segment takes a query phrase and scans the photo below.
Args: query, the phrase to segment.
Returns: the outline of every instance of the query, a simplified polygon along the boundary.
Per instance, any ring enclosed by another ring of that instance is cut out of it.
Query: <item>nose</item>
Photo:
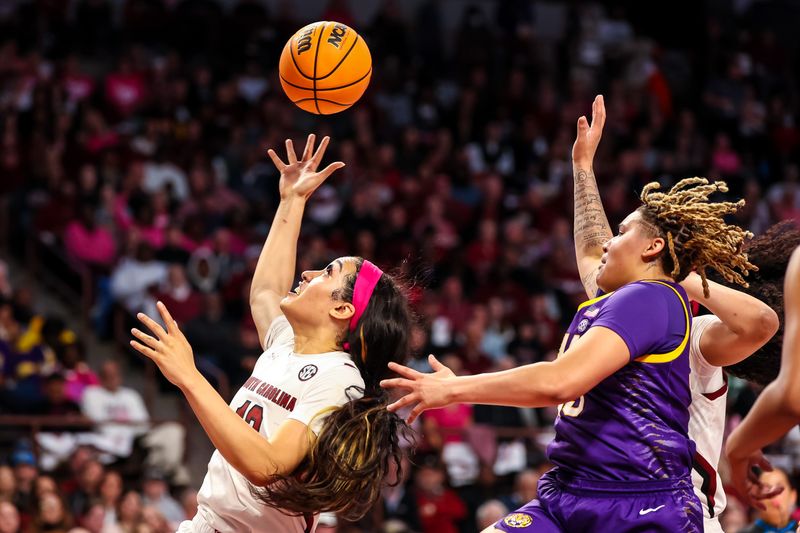
[[[317,270],[315,271],[306,271],[302,272],[301,277],[301,279],[307,283],[319,276],[322,272],[322,271]]]

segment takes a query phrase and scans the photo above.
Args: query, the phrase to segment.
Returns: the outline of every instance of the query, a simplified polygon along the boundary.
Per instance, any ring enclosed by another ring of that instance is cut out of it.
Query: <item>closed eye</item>
[[[331,276],[333,268],[333,266],[332,265],[328,265],[326,268],[325,272],[327,276]]]

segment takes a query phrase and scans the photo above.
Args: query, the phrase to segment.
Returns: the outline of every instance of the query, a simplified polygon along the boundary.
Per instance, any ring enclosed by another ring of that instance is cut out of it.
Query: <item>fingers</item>
[[[169,334],[172,335],[176,335],[178,330],[177,323],[172,317],[165,305],[159,301],[157,304],[157,308],[160,314]]]
[[[302,160],[307,161],[311,158],[314,151],[315,138],[316,138],[314,133],[308,135],[307,142],[303,153]]]
[[[273,162],[277,169],[281,172],[286,168],[286,164],[282,161],[273,149],[268,149],[267,153]]]
[[[589,125],[587,120],[585,116],[581,116],[578,120],[577,125],[577,132],[579,136],[584,135],[588,129]]]
[[[389,369],[402,376],[411,380],[415,380],[424,377],[424,374],[417,371],[408,367],[398,364],[394,362],[390,362],[388,365]]]
[[[157,355],[156,351],[134,340],[130,340],[130,345],[136,350],[142,354],[150,359],[154,359]]]
[[[330,140],[329,136],[325,136],[322,140],[314,155],[311,160],[312,162],[313,168],[317,168],[320,164]]]
[[[449,370],[449,368],[444,365],[440,362],[436,358],[433,354],[429,354],[428,361],[432,369],[436,372],[443,370]]]
[[[760,485],[752,494],[753,497],[758,500],[769,499],[778,495],[782,493],[785,487],[780,486]]]
[[[418,393],[409,393],[386,407],[390,412],[395,412],[407,406],[419,401]]]
[[[398,388],[410,390],[413,389],[414,381],[402,378],[394,378],[390,379],[385,379],[380,382],[380,386],[387,389]]]
[[[603,128],[606,118],[606,111],[604,103],[604,98],[602,94],[596,97],[597,107],[597,119],[600,130]],[[593,117],[593,126],[595,123]]]
[[[773,467],[769,461],[762,455],[757,462],[757,465],[764,471],[773,471]]]
[[[160,342],[156,339],[136,328],[132,328],[131,333],[145,345],[155,351],[159,349]]]
[[[287,138],[285,142],[287,153],[287,157],[289,165],[295,164],[297,162],[296,153],[294,149],[292,140]]]
[[[421,402],[414,407],[407,418],[406,424],[411,425],[426,409],[423,403]]]
[[[336,162],[329,164],[326,168],[319,172],[319,176],[321,177],[323,181],[329,177],[333,172],[344,167],[346,163],[340,162]]]
[[[137,318],[160,340],[167,336],[167,332],[157,323],[152,319],[143,313],[138,313]]]

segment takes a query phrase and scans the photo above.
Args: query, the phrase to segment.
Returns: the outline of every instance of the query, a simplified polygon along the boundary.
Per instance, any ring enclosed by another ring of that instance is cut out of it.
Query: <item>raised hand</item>
[[[593,161],[594,156],[602,136],[602,131],[605,123],[606,113],[603,96],[597,95],[592,105],[592,122],[590,126],[585,116],[581,116],[578,120],[577,125],[577,135],[572,152],[572,158],[574,162],[579,162],[589,164]]]
[[[154,361],[164,376],[172,383],[182,389],[201,376],[194,361],[192,348],[163,303],[158,302],[157,307],[165,325],[166,330],[153,319],[142,313],[137,314],[137,318],[151,331],[152,336],[136,328],[132,328],[131,332],[140,342],[134,340],[130,341],[131,346],[145,356]]]
[[[753,470],[753,466],[765,471],[772,471],[773,467],[760,450],[749,457],[740,459],[729,455],[729,460],[731,468],[731,480],[740,496],[747,503],[762,510],[766,509],[765,505],[760,501],[774,497],[783,492],[783,487],[766,485],[761,482],[758,475]]]
[[[268,154],[281,174],[279,188],[281,199],[287,199],[293,197],[308,198],[334,171],[346,166],[343,162],[338,161],[330,164],[321,171],[317,171],[330,140],[328,136],[324,137],[314,153],[315,135],[310,133],[301,159],[298,162],[291,138],[286,140],[286,146],[288,163],[284,163],[272,148],[268,150]]]
[[[408,425],[413,423],[424,410],[443,407],[452,403],[449,397],[449,389],[448,385],[451,380],[456,379],[456,375],[447,367],[438,361],[433,355],[429,355],[428,360],[435,373],[422,373],[402,365],[392,362],[388,365],[389,369],[404,377],[382,380],[380,386],[387,389],[399,389],[407,393],[403,397],[388,406],[388,410],[394,412],[408,406],[413,406],[407,420]]]

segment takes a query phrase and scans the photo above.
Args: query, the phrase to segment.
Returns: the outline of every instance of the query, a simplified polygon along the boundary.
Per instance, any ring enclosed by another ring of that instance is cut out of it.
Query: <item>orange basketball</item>
[[[294,104],[306,111],[317,114],[333,114],[347,109],[361,97],[369,83],[371,75],[371,55],[365,42],[354,30],[339,22],[320,21],[307,25],[292,36],[283,49],[279,64],[280,81],[286,94]]]

